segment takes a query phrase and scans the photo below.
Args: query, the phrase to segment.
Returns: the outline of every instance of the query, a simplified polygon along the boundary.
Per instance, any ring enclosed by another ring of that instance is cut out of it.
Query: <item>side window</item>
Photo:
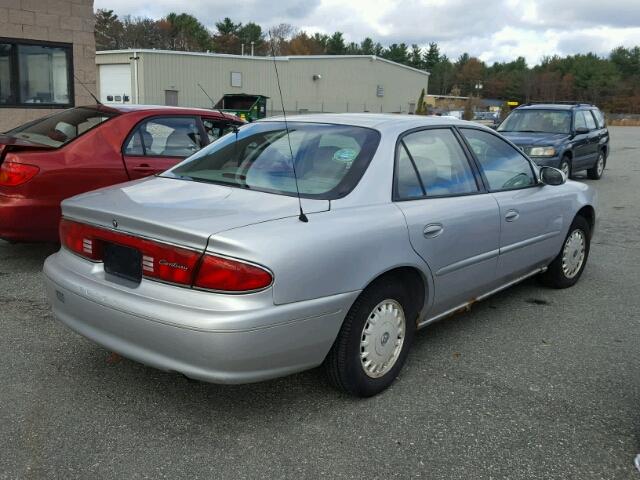
[[[598,126],[598,128],[604,128],[605,126],[605,118],[602,112],[598,109],[593,109],[592,112],[596,120],[596,122]]]
[[[490,191],[498,191],[529,187],[537,183],[530,163],[519,151],[497,136],[480,130],[465,128],[461,130],[479,162],[489,185]]]
[[[575,111],[575,116],[574,129],[584,128],[588,128],[587,125],[585,117],[583,111],[577,111],[576,113]]]
[[[398,164],[396,178],[396,195],[401,199],[417,198],[419,193],[428,197],[433,196],[460,195],[478,192],[478,186],[470,166],[462,148],[454,134],[450,129],[430,129],[409,134],[403,137],[400,143],[398,155]]]
[[[230,132],[233,128],[232,124],[226,122],[222,122],[218,120],[212,119],[203,118],[202,122],[208,138],[208,142],[211,143]]]
[[[161,157],[187,157],[199,150],[202,146],[200,134],[195,117],[167,117],[165,118],[155,118],[140,124],[129,138],[124,153],[128,155],[141,155]]]
[[[590,111],[586,111],[582,112],[584,113],[586,124],[588,129],[592,130],[596,129],[596,124],[594,119],[593,116]]]

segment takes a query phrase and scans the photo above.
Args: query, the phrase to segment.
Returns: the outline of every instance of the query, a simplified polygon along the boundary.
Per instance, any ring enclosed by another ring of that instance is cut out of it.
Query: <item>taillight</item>
[[[134,248],[141,253],[142,271],[143,276],[150,279],[189,287],[235,293],[259,290],[268,287],[272,282],[271,273],[260,267],[240,261],[208,254],[204,255],[200,252],[103,228],[72,221],[62,218],[59,229],[61,243],[75,254],[95,262],[102,261],[104,243],[112,243]]]
[[[21,185],[32,179],[39,171],[39,167],[32,165],[10,161],[10,155],[7,155],[5,161],[0,164],[0,186],[7,186],[12,187]]]
[[[203,289],[230,292],[245,292],[259,290],[268,287],[272,282],[273,278],[270,272],[263,268],[251,264],[236,260],[208,254],[203,257],[196,279],[194,283],[194,287]]]

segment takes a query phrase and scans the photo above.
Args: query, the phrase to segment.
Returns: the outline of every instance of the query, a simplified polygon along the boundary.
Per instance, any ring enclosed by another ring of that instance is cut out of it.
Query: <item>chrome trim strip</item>
[[[502,254],[508,253],[515,250],[543,241],[556,236],[560,234],[560,231],[553,231],[535,237],[531,237],[525,240],[508,245],[500,248],[499,253]]]
[[[547,271],[547,266],[538,268],[529,273],[517,278],[502,285],[469,301],[452,308],[438,315],[423,320],[417,324],[417,328],[419,329],[431,323],[451,315],[462,310],[468,310],[472,304],[485,299],[528,278],[542,272]]]
[[[474,264],[482,262],[482,261],[497,257],[499,255],[500,251],[498,249],[487,252],[471,257],[462,260],[448,265],[443,267],[435,272],[436,276],[446,275],[447,274]]]

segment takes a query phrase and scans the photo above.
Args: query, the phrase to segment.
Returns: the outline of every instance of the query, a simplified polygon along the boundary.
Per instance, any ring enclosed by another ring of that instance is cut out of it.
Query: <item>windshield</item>
[[[64,145],[117,114],[118,113],[101,111],[97,108],[84,107],[79,107],[66,110],[28,123],[6,132],[6,134],[14,137],[58,148]]]
[[[236,134],[230,133],[192,156],[162,176],[228,185],[236,187],[288,195],[296,195],[296,185],[293,171],[292,154],[294,159],[300,195],[308,198],[333,199],[346,195],[355,187],[374,154],[381,137],[377,131],[366,128],[341,125],[289,122],[289,139],[283,122],[261,122],[242,127]]]
[[[516,132],[553,133],[569,134],[571,130],[571,112],[558,110],[530,109],[524,110],[516,110],[511,113],[503,123],[499,126],[498,131],[505,132],[511,131]]]

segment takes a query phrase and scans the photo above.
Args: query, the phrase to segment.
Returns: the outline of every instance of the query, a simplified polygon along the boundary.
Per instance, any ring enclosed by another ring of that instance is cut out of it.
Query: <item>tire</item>
[[[590,249],[590,229],[587,220],[581,216],[577,216],[574,220],[564,241],[560,252],[540,277],[542,283],[552,288],[561,289],[570,287],[577,283],[583,272],[587,262]],[[581,256],[581,261],[577,258]]]
[[[562,159],[558,168],[566,175],[566,176],[568,180],[571,176],[572,172],[571,165],[571,160],[568,156],[564,156]]]
[[[407,291],[399,281],[393,277],[385,277],[375,282],[365,289],[356,300],[347,314],[340,331],[324,363],[325,370],[331,384],[338,389],[357,397],[370,397],[386,389],[396,378],[403,365],[415,335],[417,311]],[[403,325],[403,334],[397,327],[401,321]],[[392,341],[395,337],[399,345],[394,346]],[[363,346],[363,342],[368,340],[368,345]],[[365,368],[366,361],[370,361],[369,365]]]
[[[587,175],[589,179],[595,180],[599,180],[602,176],[604,172],[606,165],[606,159],[603,151],[601,150],[599,153],[598,158],[595,165],[591,168],[587,170]]]

